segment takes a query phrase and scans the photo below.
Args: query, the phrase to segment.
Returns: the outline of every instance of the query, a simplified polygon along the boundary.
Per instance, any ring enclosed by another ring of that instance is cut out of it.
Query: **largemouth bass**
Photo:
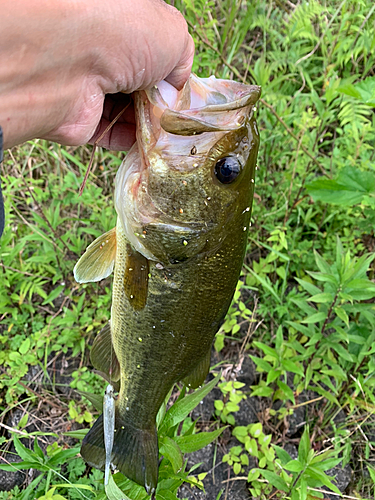
[[[255,167],[259,142],[259,135],[253,115],[254,106],[260,95],[260,88],[213,78],[201,79],[192,75],[180,93],[165,81],[150,90],[138,92],[134,95],[137,126],[137,141],[120,167],[115,180],[115,205],[118,216],[116,227],[92,243],[75,267],[75,277],[78,282],[98,281],[114,272],[111,320],[98,336],[92,348],[91,359],[94,366],[106,374],[111,382],[120,380],[119,396],[115,406],[115,430],[111,461],[123,474],[145,487],[149,494],[156,489],[158,478],[158,445],[155,419],[161,405],[174,383],[182,381],[194,388],[202,384],[209,370],[211,345],[229,307],[240,273],[246,248],[254,186]],[[83,441],[81,455],[91,466],[105,469],[106,455],[101,415]]]

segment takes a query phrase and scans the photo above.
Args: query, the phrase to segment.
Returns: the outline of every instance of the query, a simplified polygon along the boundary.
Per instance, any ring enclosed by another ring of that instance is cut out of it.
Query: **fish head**
[[[168,264],[179,263],[196,256],[217,250],[224,238],[235,229],[239,231],[247,231],[254,189],[254,175],[259,142],[259,135],[254,117],[254,107],[260,95],[260,88],[213,77],[201,79],[192,74],[180,92],[164,81],[147,91],[140,91],[135,94],[135,103],[137,126],[137,142],[121,166],[116,177],[115,205],[127,238],[136,250],[149,259]]]

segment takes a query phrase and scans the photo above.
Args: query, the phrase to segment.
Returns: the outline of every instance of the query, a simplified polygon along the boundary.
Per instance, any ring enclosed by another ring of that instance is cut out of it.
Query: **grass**
[[[310,499],[323,497],[323,486],[340,495],[326,471],[349,464],[353,474],[345,495],[369,500],[375,496],[374,408],[375,360],[375,237],[374,109],[375,105],[374,6],[360,0],[292,2],[182,0],[173,3],[184,13],[197,46],[193,70],[200,76],[214,75],[262,85],[262,98],[257,111],[261,138],[251,232],[243,273],[235,299],[214,344],[222,359],[233,359],[232,343],[236,342],[236,360],[249,355],[258,373],[251,389],[229,379],[220,381],[221,397],[215,403],[217,429],[226,424],[239,443],[227,449],[223,459],[238,478],[245,478],[252,498]],[[39,140],[17,147],[5,155],[2,173],[8,226],[0,243],[0,417],[3,455],[8,461],[12,452],[35,454],[47,469],[25,489],[0,494],[0,498],[95,498],[102,495],[102,473],[87,468],[81,459],[68,455],[77,443],[54,435],[54,425],[81,438],[81,429],[92,421],[97,410],[85,399],[80,400],[72,388],[102,395],[103,383],[88,367],[88,346],[109,316],[111,280],[79,287],[74,281],[71,268],[93,238],[112,228],[115,221],[112,197],[114,175],[123,155],[102,151],[97,153],[90,178],[82,198],[77,194],[90,154],[90,148],[65,148]],[[263,408],[258,424],[236,425],[236,413],[245,398],[258,398]],[[290,439],[288,433],[292,419],[302,407],[306,423]],[[42,450],[23,451],[24,444],[32,443],[36,433]],[[34,415],[48,424],[41,433],[29,426],[37,421]],[[294,443],[296,456],[288,454],[284,445]],[[122,479],[116,478],[116,484],[127,491]],[[197,486],[204,479],[191,474]],[[15,436],[28,437],[23,445]]]

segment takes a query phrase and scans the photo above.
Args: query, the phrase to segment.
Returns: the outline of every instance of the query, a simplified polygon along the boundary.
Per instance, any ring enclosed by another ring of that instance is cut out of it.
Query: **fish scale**
[[[260,136],[253,116],[253,107],[260,94],[260,88],[212,78],[202,80],[192,75],[180,94],[174,88],[173,109],[168,107],[167,92],[163,96],[158,89],[136,93],[135,104],[137,127],[137,143],[119,168],[115,183],[115,205],[118,216],[116,228],[92,243],[75,267],[75,279],[80,282],[95,281],[109,275],[114,270],[110,327],[106,326],[95,340],[91,354],[92,363],[108,380],[120,383],[119,395],[115,405],[115,427],[111,462],[124,474],[145,487],[148,494],[156,490],[158,475],[158,445],[155,419],[159,409],[175,382],[183,381],[194,388],[202,384],[209,370],[210,352],[213,339],[223,321],[235,291],[246,249],[254,187],[255,166]],[[106,457],[103,434],[103,419],[101,415],[83,441],[81,454],[89,464],[104,470]],[[193,98],[194,102],[207,102],[201,109],[181,109],[192,101],[189,93],[202,92],[201,99]],[[196,153],[199,143],[199,155],[176,156],[180,142],[183,150]],[[163,81],[162,92],[170,85]]]

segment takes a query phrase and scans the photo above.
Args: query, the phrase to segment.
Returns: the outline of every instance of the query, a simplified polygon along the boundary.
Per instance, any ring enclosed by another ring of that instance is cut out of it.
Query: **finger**
[[[179,90],[181,90],[190,75],[193,62],[195,48],[193,38],[188,33],[186,46],[184,51],[179,62],[174,69],[165,79],[169,83]]]

